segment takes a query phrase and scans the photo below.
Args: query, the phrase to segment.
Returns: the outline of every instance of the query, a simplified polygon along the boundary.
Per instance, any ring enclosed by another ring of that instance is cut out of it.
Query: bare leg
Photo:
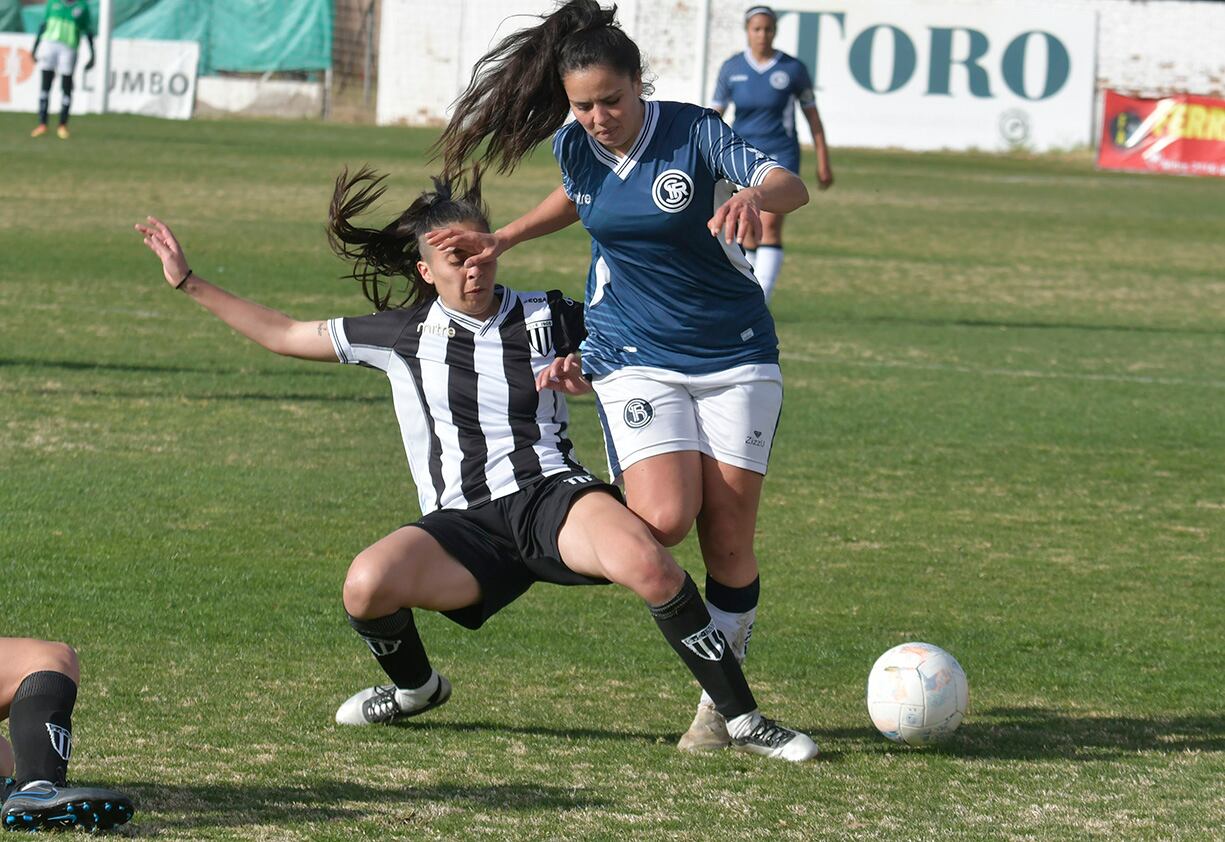
[[[702,506],[702,454],[697,451],[681,451],[656,455],[632,464],[623,471],[627,506],[646,523],[657,540],[665,546],[674,546],[682,541],[691,528]]]

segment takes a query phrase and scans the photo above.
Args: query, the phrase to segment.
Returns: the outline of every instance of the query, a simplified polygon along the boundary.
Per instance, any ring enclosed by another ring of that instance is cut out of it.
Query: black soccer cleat
[[[61,829],[105,830],[124,824],[132,818],[134,810],[131,800],[122,794],[107,789],[87,787],[58,787],[46,781],[37,781],[11,792],[0,810],[0,824],[5,830],[30,832],[42,830]]]

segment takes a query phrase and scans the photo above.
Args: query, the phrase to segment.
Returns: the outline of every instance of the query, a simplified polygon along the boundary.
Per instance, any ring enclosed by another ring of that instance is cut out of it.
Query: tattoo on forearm
[[[329,335],[327,323],[326,321],[321,321],[317,323],[317,335],[321,337],[327,336]]]

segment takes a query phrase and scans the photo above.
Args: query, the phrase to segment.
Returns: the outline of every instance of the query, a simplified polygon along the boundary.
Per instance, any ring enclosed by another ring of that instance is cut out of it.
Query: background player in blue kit
[[[582,343],[582,365],[597,394],[611,473],[624,482],[628,505],[666,546],[679,543],[696,523],[707,574],[706,600],[717,629],[739,658],[744,656],[760,592],[753,542],[761,491],[783,399],[775,326],[739,242],[760,229],[760,212],[787,213],[809,199],[802,180],[738,137],[711,110],[684,103],[643,101],[642,55],[596,0],[571,0],[537,25],[510,35],[482,59],[439,142],[449,173],[477,154],[507,171],[540,142],[551,136],[563,183],[530,212],[491,234],[450,228],[426,235],[431,246],[470,251],[469,265],[489,260],[516,244],[581,221],[593,240],[586,292],[588,338]],[[693,725],[679,743],[682,749],[723,748],[734,737],[705,695]]]
[[[240,333],[274,352],[310,360],[356,364],[386,372],[423,517],[373,543],[354,558],[344,582],[343,603],[352,627],[364,639],[391,683],[361,689],[338,707],[336,721],[350,726],[385,723],[423,713],[449,700],[451,683],[432,667],[413,619],[413,608],[436,611],[473,630],[540,581],[566,585],[621,583],[645,600],[659,629],[694,677],[715,697],[739,750],[792,761],[808,760],[818,752],[811,738],[761,716],[734,652],[720,637],[694,582],[620,500],[617,491],[588,473],[574,458],[564,394],[589,391],[571,352],[583,334],[582,307],[556,292],[518,292],[496,284],[496,260],[465,267],[466,252],[425,246],[424,235],[445,226],[486,233],[490,227],[477,182],[462,191],[454,182],[438,182],[400,215],[378,229],[356,226],[352,221],[383,195],[382,179],[365,170],[338,178],[331,206],[328,237],[337,253],[353,261],[352,274],[380,313],[305,323],[238,297],[194,276],[172,231],[155,218],[136,226],[161,262],[165,278]],[[392,284],[406,280],[406,294],[395,301]]]
[[[729,58],[720,68],[711,107],[721,113],[734,104],[733,130],[754,146],[772,156],[793,173],[800,173],[800,150],[795,125],[795,107],[797,102],[807,120],[814,139],[819,187],[824,190],[834,183],[824,131],[808,71],[801,61],[772,47],[776,31],[776,14],[770,7],[758,5],[749,8],[744,15],[748,49]],[[768,302],[783,264],[783,215],[763,210],[761,238],[746,237],[744,246]]]

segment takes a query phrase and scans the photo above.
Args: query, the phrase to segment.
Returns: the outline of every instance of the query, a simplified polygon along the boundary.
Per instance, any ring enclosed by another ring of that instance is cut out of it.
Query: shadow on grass
[[[674,743],[680,738],[680,732],[657,733],[627,731],[618,731],[579,727],[559,728],[531,725],[519,726],[498,722],[475,721],[455,722],[414,722],[410,720],[400,720],[388,726],[393,728],[453,731],[459,733],[513,734],[561,739],[630,741],[649,744]]]
[[[1187,335],[1219,335],[1223,332],[1219,328],[1175,326],[1049,322],[956,318],[944,319],[881,315],[846,316],[825,318],[819,321],[837,324],[872,324],[943,328],[948,327],[967,328],[1059,331],[1117,332],[1124,333]],[[788,318],[778,318],[779,323],[788,323]]]
[[[299,826],[305,823],[374,821],[424,825],[426,820],[414,821],[418,811],[431,804],[445,804],[472,810],[515,811],[601,809],[616,806],[605,797],[583,789],[545,784],[446,784],[383,786],[332,780],[321,780],[279,785],[248,784],[240,782],[173,784],[149,781],[126,782],[118,787],[137,804],[136,818],[126,835],[156,835],[160,832],[253,825]]]
[[[1225,714],[1211,713],[1196,715],[1143,717],[1083,715],[1057,710],[1029,707],[998,707],[975,711],[948,742],[923,750],[951,756],[1020,760],[1060,758],[1069,760],[1090,761],[1148,752],[1175,754],[1225,751]]]

